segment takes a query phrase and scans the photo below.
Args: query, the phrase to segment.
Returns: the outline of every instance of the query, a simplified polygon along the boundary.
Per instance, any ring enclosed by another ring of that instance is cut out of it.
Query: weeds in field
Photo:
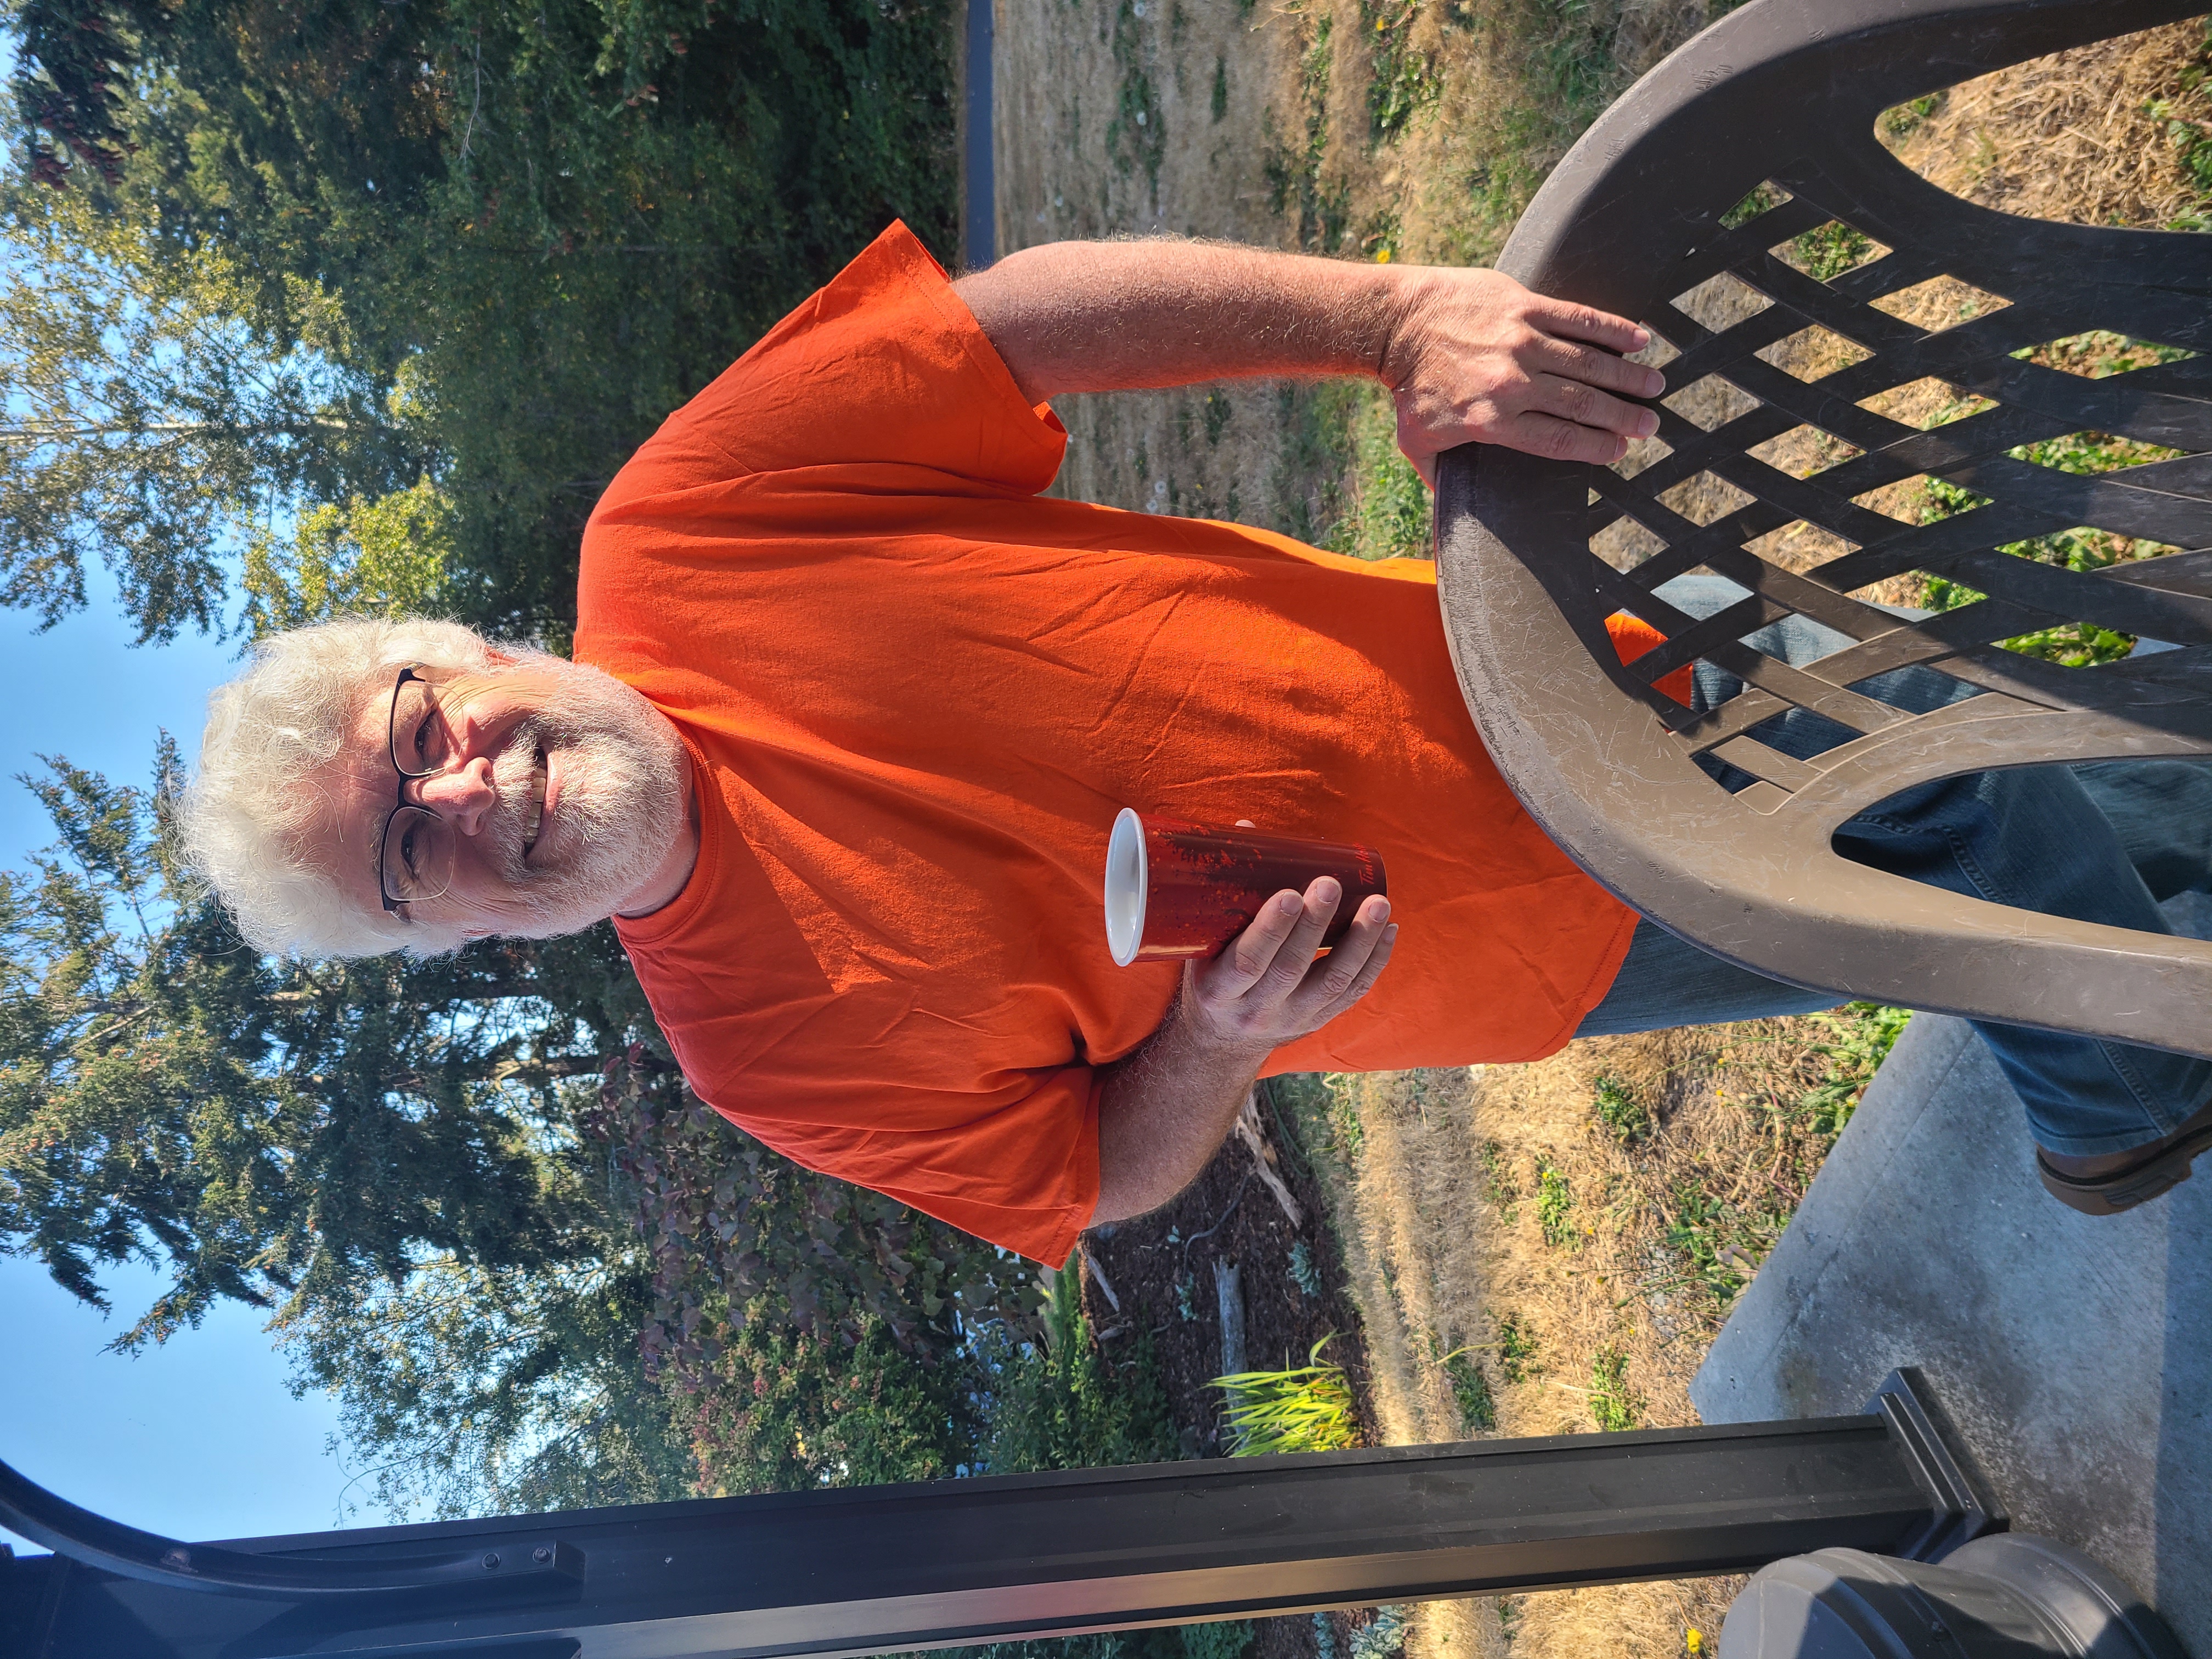
[[[1815,1133],[1829,1135],[1839,1134],[1856,1106],[1859,1098],[1909,1022],[1911,1011],[1868,1002],[1854,1002],[1837,1012],[1815,1018],[1834,1035],[1834,1041],[1816,1045],[1814,1051],[1826,1060],[1820,1082],[1804,1095],[1799,1105]]]
[[[1329,1074],[1325,1080],[1327,1094],[1327,1115],[1334,1146],[1340,1160],[1348,1167],[1357,1163],[1364,1146],[1364,1133],[1350,1078],[1339,1074]]]
[[[1538,1369],[1538,1348],[1533,1332],[1518,1314],[1510,1311],[1496,1318],[1498,1340],[1494,1347],[1501,1376],[1510,1383],[1520,1383]]]
[[[1747,1209],[1715,1196],[1691,1180],[1677,1183],[1665,1233],[1668,1246],[1685,1259],[1688,1271],[1680,1278],[1647,1288],[1657,1290],[1676,1285],[1703,1289],[1720,1311],[1726,1311],[1789,1224],[1790,1208]]]
[[[2014,447],[2008,458],[2077,476],[2093,476],[2176,457],[2180,451],[2092,431],[2083,431]],[[2179,358],[2186,352],[2100,331],[2022,349],[2014,356],[2069,373],[2097,379]],[[1998,548],[2006,554],[2084,573],[2177,550],[2169,545],[2079,526]],[[2136,636],[2088,623],[2073,622],[2003,641],[2003,648],[2067,666],[2085,666],[2124,658],[2135,647]],[[1921,521],[1931,523],[1987,505],[1988,498],[1941,478],[1924,483]],[[1954,609],[1986,597],[1977,590],[1937,575],[1924,576],[1922,604],[1936,611]]]
[[[1626,1147],[1648,1137],[1653,1127],[1650,1115],[1626,1083],[1610,1075],[1600,1077],[1595,1083],[1593,1109],[1595,1117],[1618,1145]]]
[[[1832,221],[1800,234],[1791,241],[1787,259],[1818,281],[1827,282],[1864,262],[1873,251],[1874,244],[1863,233],[1839,221]]]
[[[1233,1456],[1340,1449],[1357,1443],[1358,1426],[1352,1391],[1341,1367],[1321,1363],[1321,1352],[1334,1337],[1334,1332],[1315,1343],[1305,1365],[1281,1370],[1239,1372],[1211,1379],[1224,1394],[1224,1417],[1233,1443]]]
[[[1429,556],[1431,551],[1432,498],[1428,488],[1398,449],[1395,408],[1388,394],[1377,386],[1361,388],[1358,402],[1350,411],[1352,489],[1347,507],[1324,541],[1329,550],[1365,559]]]
[[[1360,16],[1370,34],[1372,71],[1368,90],[1370,146],[1395,141],[1414,114],[1433,104],[1441,94],[1443,84],[1433,59],[1411,45],[1412,27],[1417,14],[1415,6],[1406,0],[1363,0]]]
[[[1263,167],[1273,211],[1281,216],[1295,212],[1297,243],[1310,251],[1333,254],[1341,241],[1349,213],[1350,185],[1344,180],[1325,185],[1322,175],[1328,145],[1328,112],[1333,67],[1333,15],[1324,9],[1314,21],[1312,35],[1299,61],[1299,87],[1304,120],[1294,146],[1284,143],[1270,130]]]
[[[2209,121],[2205,91],[2212,78],[2212,22],[2208,22],[2205,42],[2192,63],[2181,72],[2179,96],[2154,100],[2145,112],[2164,125],[2166,137],[2177,150],[2179,162],[2198,199],[2194,205],[2166,224],[2166,229],[2212,233],[2212,121]]]
[[[1482,1142],[1480,1153],[1485,1195],[1497,1210],[1503,1222],[1510,1227],[1517,1215],[1518,1185],[1502,1144],[1493,1139]]]
[[[1613,1432],[1634,1429],[1644,1403],[1630,1389],[1626,1380],[1627,1358],[1617,1346],[1601,1349],[1594,1358],[1589,1398],[1593,1419],[1601,1431]]]
[[[1563,1172],[1548,1163],[1538,1163],[1538,1188],[1536,1196],[1536,1211],[1540,1229],[1547,1243],[1556,1249],[1573,1249],[1578,1243],[1571,1218],[1573,1200],[1568,1179]]]
[[[1116,170],[1126,176],[1140,166],[1146,174],[1155,209],[1158,205],[1159,171],[1165,154],[1165,131],[1159,102],[1148,68],[1139,22],[1145,9],[1139,0],[1121,0],[1113,24],[1112,52],[1120,78],[1117,106],[1104,131],[1105,149]]]
[[[1496,1426],[1496,1409],[1489,1386],[1470,1349],[1463,1346],[1446,1352],[1434,1331],[1422,1333],[1430,1359],[1443,1372],[1457,1407],[1465,1431],[1487,1431]]]
[[[1883,134],[1893,142],[1902,140],[1938,112],[1945,100],[1945,94],[1940,92],[1918,98],[1885,112],[1881,123]]]

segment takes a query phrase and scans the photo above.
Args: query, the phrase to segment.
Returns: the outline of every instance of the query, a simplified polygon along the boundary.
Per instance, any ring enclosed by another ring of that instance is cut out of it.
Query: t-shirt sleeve
[[[1028,1087],[1014,1099],[996,1099],[984,1113],[955,1122],[940,1121],[963,1104],[947,1096],[935,1105],[906,1098],[887,1120],[913,1121],[939,1118],[940,1127],[892,1128],[799,1121],[773,1112],[752,1112],[700,1092],[724,1116],[769,1146],[811,1169],[877,1191],[973,1235],[1054,1268],[1062,1265],[1095,1211],[1098,1194],[1097,1116],[1103,1076],[1079,1064],[1024,1075]]]
[[[618,513],[625,501],[772,477],[778,489],[901,494],[1037,494],[1053,481],[1065,450],[1066,432],[1048,406],[1028,404],[997,352],[934,259],[903,224],[897,222],[675,415],[623,470],[601,510]]]

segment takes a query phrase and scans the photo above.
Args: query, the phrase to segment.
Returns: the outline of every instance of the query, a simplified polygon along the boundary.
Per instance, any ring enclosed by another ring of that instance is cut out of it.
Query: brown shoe
[[[2037,1170],[2045,1189],[2070,1208],[2089,1215],[2114,1215],[2154,1198],[2190,1176],[2192,1159],[2212,1146],[2212,1104],[2208,1104],[2163,1139],[2115,1153],[2081,1156],[2037,1149]]]

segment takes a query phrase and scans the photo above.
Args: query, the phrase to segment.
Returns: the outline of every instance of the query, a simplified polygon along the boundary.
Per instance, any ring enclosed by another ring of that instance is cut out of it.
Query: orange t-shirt
[[[1097,1204],[1099,1073],[1156,1029],[1176,993],[1178,964],[1113,965],[1103,927],[1103,875],[1109,828],[1121,807],[1376,845],[1402,931],[1389,969],[1356,1010],[1272,1056],[1269,1071],[1381,1069],[1531,1059],[1556,1050],[1609,986],[1636,919],[1582,873],[1519,807],[1477,739],[1449,659],[1428,563],[1352,561],[1239,525],[1146,515],[1040,496],[1061,463],[1066,433],[1048,407],[1031,407],[943,273],[904,227],[895,226],[667,422],[623,469],[596,509],[583,543],[575,654],[633,684],[678,725],[697,765],[703,829],[696,872],[672,905],[617,929],[663,1030],[700,1097],[800,1164],[868,1186],[1048,1264],[1062,1261]]]

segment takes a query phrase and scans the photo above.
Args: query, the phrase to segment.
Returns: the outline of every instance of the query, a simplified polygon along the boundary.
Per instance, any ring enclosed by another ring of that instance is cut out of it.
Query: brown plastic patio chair
[[[1991,769],[2112,757],[2212,756],[2212,356],[2195,356],[2094,379],[2025,361],[2027,349],[2100,330],[2193,353],[2212,352],[2212,236],[2087,228],[2004,215],[1962,202],[1910,171],[1877,134],[1884,111],[2016,61],[2193,15],[2203,0],[1960,3],[1958,0],[1753,0],[1658,65],[1589,131],[1539,192],[1498,264],[1530,287],[1638,319],[1673,349],[1666,399],[1716,375],[1735,390],[1705,398],[1704,424],[1660,404],[1659,459],[1635,471],[1467,447],[1443,459],[1437,499],[1438,569],[1448,631],[1469,708],[1504,775],[1538,822],[1600,883],[1678,935],[1758,972],[1810,988],[2212,1056],[2212,944],[2047,918],[1923,886],[1839,857],[1830,837],[1846,818],[1917,782]],[[2008,456],[2016,447],[2083,430],[2118,434],[2185,454],[2089,477]],[[2085,525],[2184,550],[2088,572],[2003,553],[2003,545]],[[1998,643],[2072,620],[2177,647],[2069,668]],[[1989,501],[1927,524],[1902,522],[1854,499],[1923,473]],[[1852,687],[1885,669],[1927,664],[1979,693],[1918,715]],[[1936,574],[1988,597],[1916,621],[1852,595],[1907,572]],[[1869,400],[1932,377],[1990,405],[1926,430],[1870,410]],[[1933,332],[1875,304],[1942,275],[1960,280],[1989,310]],[[1763,654],[1743,636],[1794,612],[1856,641],[1806,670]],[[1760,350],[1814,325],[1854,343],[1862,359],[1808,382],[1774,366]],[[1749,734],[1791,707],[1826,714],[1858,735],[1806,762]],[[1744,693],[1697,715],[1655,689],[1662,675],[1698,658],[1741,678]],[[1832,222],[1863,234],[1875,256],[1824,280],[1783,252]],[[1654,594],[1669,578],[1699,570],[1728,577],[1749,596],[1700,622]],[[1831,435],[1848,459],[1801,477],[1749,453],[1802,426]],[[1743,495],[1702,526],[1658,497],[1705,472]],[[1604,626],[1620,610],[1651,623],[1668,642],[1624,667]],[[1832,556],[1813,564],[1750,544],[1796,525],[1829,532]],[[1626,518],[1651,550],[1638,563],[1619,551]],[[1739,769],[1733,793],[1694,761],[1702,755]],[[1735,295],[1732,320],[1707,304],[1723,288]]]

